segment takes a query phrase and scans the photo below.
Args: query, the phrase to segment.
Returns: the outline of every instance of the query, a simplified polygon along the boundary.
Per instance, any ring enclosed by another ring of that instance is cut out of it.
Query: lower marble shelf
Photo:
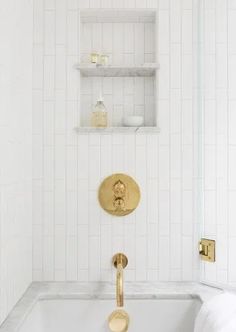
[[[95,133],[103,134],[118,133],[126,133],[124,134],[131,133],[138,133],[138,134],[142,133],[146,133],[155,134],[160,133],[160,128],[158,127],[153,127],[155,126],[151,127],[108,127],[104,128],[86,127],[75,127],[74,129],[78,134]]]

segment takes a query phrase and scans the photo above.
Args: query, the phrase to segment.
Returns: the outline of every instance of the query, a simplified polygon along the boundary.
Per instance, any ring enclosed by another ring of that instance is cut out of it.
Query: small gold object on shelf
[[[124,332],[128,331],[129,323],[129,315],[123,310],[119,309],[112,312],[108,319],[108,323],[110,331],[113,332]]]
[[[100,64],[105,66],[108,65],[109,57],[108,55],[103,54],[101,55],[100,56]]]
[[[215,240],[211,240],[203,238],[202,238],[200,242],[199,243],[199,253],[202,260],[209,262],[215,262]]]
[[[97,64],[99,61],[99,54],[95,53],[91,53],[91,63],[93,63]]]
[[[114,174],[108,177],[104,180],[100,186],[99,190],[99,194],[98,196],[101,207],[107,212],[112,215],[119,216],[124,216],[129,214],[134,211],[137,207],[139,203],[140,199],[140,190],[138,185],[133,178],[125,174],[120,173]]]

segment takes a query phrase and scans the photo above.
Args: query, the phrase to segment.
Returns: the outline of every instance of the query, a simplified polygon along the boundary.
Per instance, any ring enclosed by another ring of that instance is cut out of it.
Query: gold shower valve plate
[[[215,240],[213,240],[202,238],[200,242],[199,243],[199,253],[201,257],[202,260],[209,262],[215,262]]]
[[[118,174],[114,174],[108,177],[101,183],[98,196],[101,207],[108,213],[112,215],[119,216],[124,216],[129,214],[134,211],[137,207],[139,203],[140,199],[140,190],[138,185],[133,178],[125,174],[119,173]]]

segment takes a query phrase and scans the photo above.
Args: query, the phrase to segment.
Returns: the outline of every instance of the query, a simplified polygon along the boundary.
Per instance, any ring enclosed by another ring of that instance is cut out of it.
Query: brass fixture
[[[201,257],[202,260],[210,262],[215,262],[215,240],[211,240],[203,238],[202,238],[200,242],[199,243],[199,253]]]
[[[128,330],[129,322],[129,317],[127,313],[123,310],[119,309],[120,310],[114,310],[116,311],[112,312],[108,319],[108,323],[110,331],[115,332],[125,332]]]
[[[90,58],[91,56],[91,63],[93,63],[97,64],[99,60],[99,54],[95,53],[91,53]]]
[[[114,255],[112,261],[114,266],[117,270],[116,281],[116,296],[117,306],[119,307],[123,307],[124,303],[124,298],[123,300],[124,295],[123,288],[123,269],[127,266],[128,262],[128,261],[127,257],[124,254],[120,253],[116,253],[118,254]]]
[[[118,216],[124,216],[129,214],[135,210],[139,203],[140,199],[140,190],[138,185],[133,178],[125,174],[117,173],[119,174],[114,174],[108,177],[101,183],[98,196],[100,204],[103,209],[110,214]]]

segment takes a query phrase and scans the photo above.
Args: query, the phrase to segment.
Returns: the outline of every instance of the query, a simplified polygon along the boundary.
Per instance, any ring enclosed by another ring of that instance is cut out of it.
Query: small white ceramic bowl
[[[127,126],[132,127],[139,127],[143,125],[144,121],[144,117],[142,116],[125,116],[123,119],[123,125],[129,127]]]

